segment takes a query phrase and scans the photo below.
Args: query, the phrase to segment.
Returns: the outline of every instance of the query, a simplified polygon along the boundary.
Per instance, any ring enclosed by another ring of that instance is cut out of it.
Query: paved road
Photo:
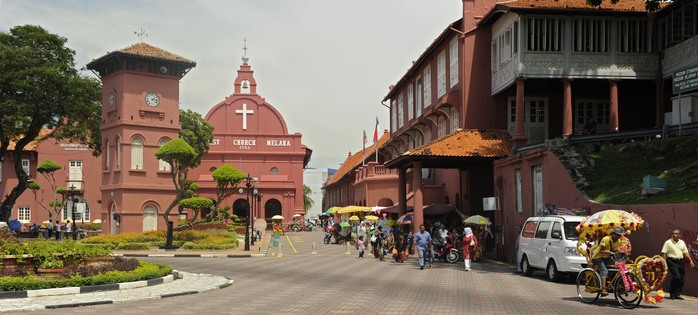
[[[620,314],[694,314],[698,300],[666,301],[656,305],[642,304],[635,310],[624,310],[609,296],[592,305],[583,304],[577,299],[572,279],[567,279],[561,283],[552,283],[544,280],[542,272],[530,279],[514,273],[512,266],[492,262],[474,263],[473,271],[464,272],[462,264],[435,264],[432,269],[418,270],[415,259],[403,264],[387,261],[381,262],[371,257],[359,259],[354,249],[346,256],[344,245],[322,245],[322,232],[289,233],[283,239],[283,257],[269,256],[262,258],[169,258],[151,257],[142,259],[169,264],[182,271],[219,275],[234,279],[234,284],[222,289],[168,298],[55,310],[23,312],[17,314],[96,314],[100,313],[119,314],[589,314],[593,313]],[[317,245],[317,255],[311,254],[313,240]]]

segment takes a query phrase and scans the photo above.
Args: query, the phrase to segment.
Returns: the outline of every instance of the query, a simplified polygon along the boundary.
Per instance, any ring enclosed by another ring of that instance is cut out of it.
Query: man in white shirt
[[[66,227],[66,233],[69,234],[72,232],[72,225],[70,220],[67,220]]]
[[[672,231],[671,239],[670,239],[665,242],[661,250],[665,259],[667,262],[667,266],[671,275],[670,289],[669,290],[670,295],[669,299],[675,300],[673,299],[684,300],[680,295],[684,284],[685,276],[684,258],[689,260],[691,269],[695,267],[694,261],[689,253],[684,241],[680,239],[680,230],[676,229]]]

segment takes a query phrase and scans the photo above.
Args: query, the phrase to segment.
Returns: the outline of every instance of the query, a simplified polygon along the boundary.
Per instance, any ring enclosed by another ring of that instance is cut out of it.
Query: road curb
[[[112,254],[112,256],[119,257],[146,257],[169,258],[257,258],[264,257],[265,254],[206,254],[151,254],[129,253],[122,253],[118,254]]]

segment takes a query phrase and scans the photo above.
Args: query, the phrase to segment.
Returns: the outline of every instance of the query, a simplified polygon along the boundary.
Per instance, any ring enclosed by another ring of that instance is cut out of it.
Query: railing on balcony
[[[360,167],[356,171],[356,183],[369,178],[377,176],[392,175],[397,175],[398,173],[397,169],[389,169],[382,165],[378,164],[374,162],[370,162]]]

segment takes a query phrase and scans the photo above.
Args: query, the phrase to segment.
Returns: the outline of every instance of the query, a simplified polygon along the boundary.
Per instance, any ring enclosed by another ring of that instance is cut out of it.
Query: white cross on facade
[[[243,106],[242,110],[235,110],[236,114],[242,114],[243,120],[243,130],[246,130],[247,126],[247,114],[252,114],[255,112],[252,110],[247,110],[246,104],[243,104]]]

